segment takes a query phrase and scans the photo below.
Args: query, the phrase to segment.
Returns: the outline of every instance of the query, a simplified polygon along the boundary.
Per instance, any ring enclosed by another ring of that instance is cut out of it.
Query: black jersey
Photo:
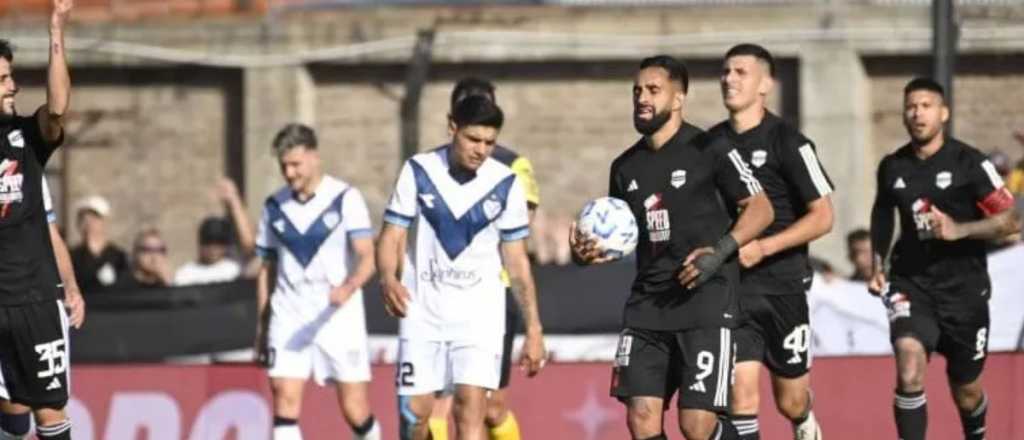
[[[759,125],[741,134],[736,133],[727,120],[709,130],[709,135],[736,148],[747,163],[751,165],[754,173],[772,204],[775,216],[773,222],[762,232],[761,237],[777,234],[789,227],[807,213],[807,204],[833,192],[833,184],[819,162],[814,144],[795,128],[770,112],[766,112],[765,116]],[[742,294],[784,294],[803,293],[812,275],[808,254],[808,246],[804,244],[787,249],[766,258],[756,266],[742,272]]]
[[[908,144],[882,159],[877,172],[877,193],[872,221],[885,222],[884,215],[888,211],[890,225],[893,207],[899,212],[900,235],[892,251],[891,270],[893,275],[910,278],[929,286],[939,287],[961,285],[965,282],[975,281],[988,282],[985,240],[963,239],[951,242],[933,238],[929,220],[931,207],[936,207],[958,222],[977,221],[986,216],[1012,207],[1013,201],[996,169],[983,153],[953,138],[948,138],[936,153],[926,159],[920,159],[915,153],[914,147]]]
[[[43,167],[59,143],[52,145],[44,141],[38,126],[37,117],[16,117],[0,121],[0,305],[15,305],[58,299],[59,278],[49,233],[49,228],[42,195],[42,179]]]
[[[624,323],[625,327],[658,330],[678,330],[702,326],[731,325],[736,304],[735,289],[738,282],[738,267],[734,258],[723,265],[718,275],[693,291],[684,289],[676,278],[686,257],[697,248],[714,245],[731,228],[732,220],[728,210],[737,202],[760,192],[760,185],[737,152],[723,143],[710,143],[702,130],[686,123],[660,150],[650,150],[643,138],[612,162],[610,176],[609,195],[626,201],[637,219],[640,234],[636,254],[638,272],[625,308]]]

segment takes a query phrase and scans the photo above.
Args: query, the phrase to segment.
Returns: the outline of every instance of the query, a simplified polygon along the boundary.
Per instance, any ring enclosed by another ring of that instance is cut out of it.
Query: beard
[[[645,120],[639,119],[635,114],[633,120],[636,131],[643,135],[648,136],[653,134],[659,130],[671,117],[671,110],[667,110],[660,112],[656,112],[650,120]]]

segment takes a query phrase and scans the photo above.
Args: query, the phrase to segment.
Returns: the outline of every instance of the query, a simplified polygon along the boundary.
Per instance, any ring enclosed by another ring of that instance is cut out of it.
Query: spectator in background
[[[860,228],[848,233],[847,238],[848,258],[854,267],[854,271],[849,278],[852,281],[866,282],[870,279],[872,272],[872,254],[870,234],[866,229]]]
[[[218,184],[216,190],[217,197],[224,203],[230,214],[232,221],[217,217],[209,217],[203,220],[199,229],[199,250],[197,260],[187,263],[177,270],[174,279],[174,285],[192,285],[232,281],[239,278],[242,274],[245,261],[253,255],[254,247],[254,238],[249,220],[235,184],[229,179],[223,178]],[[236,233],[241,255],[239,259],[231,258],[232,233]]]
[[[129,268],[127,254],[116,245],[109,242],[106,229],[106,221],[110,214],[110,205],[102,196],[94,195],[78,201],[75,206],[76,220],[82,241],[70,251],[75,277],[78,281],[81,290],[85,295],[110,287],[117,283],[119,274],[126,272]]]
[[[836,277],[836,273],[833,267],[827,260],[811,255],[809,257],[809,263],[814,273],[816,273],[823,277],[826,283],[831,283]]]
[[[172,277],[167,255],[167,246],[160,233],[156,228],[148,228],[141,231],[136,237],[133,248],[133,255],[131,267],[124,273],[120,275],[117,285],[118,289],[138,289],[164,287],[171,285]]]

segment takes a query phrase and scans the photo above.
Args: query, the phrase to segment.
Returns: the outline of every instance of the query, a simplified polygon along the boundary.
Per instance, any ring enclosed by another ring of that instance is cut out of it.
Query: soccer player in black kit
[[[17,413],[25,407],[31,408],[37,424],[36,435],[43,440],[71,438],[71,425],[64,411],[68,398],[68,366],[65,310],[60,302],[60,280],[51,242],[42,193],[43,167],[64,138],[62,120],[68,109],[70,96],[70,78],[65,55],[64,30],[72,8],[72,0],[54,0],[49,24],[50,44],[46,103],[29,116],[19,116],[15,106],[15,95],[19,92],[12,72],[13,54],[10,44],[0,39],[0,370],[8,397],[0,409],[9,414]],[[27,433],[27,427],[0,426],[5,436],[19,438]],[[10,418],[4,417],[1,422],[6,426]]]
[[[1020,215],[1015,212],[1013,198],[992,163],[978,150],[944,133],[943,124],[950,118],[942,87],[931,79],[918,78],[910,81],[903,91],[903,120],[911,141],[883,158],[877,169],[877,193],[872,212],[871,235],[875,258],[870,288],[873,293],[881,295],[887,307],[890,324],[890,337],[896,357],[897,387],[895,391],[894,412],[899,437],[903,440],[924,440],[927,426],[926,396],[924,392],[925,374],[930,354],[936,350],[947,359],[946,375],[961,419],[965,440],[985,439],[985,420],[988,404],[980,379],[987,353],[991,288],[986,263],[986,241],[1001,239],[1020,231]],[[900,236],[888,257],[894,230],[894,210],[899,212]]]
[[[624,329],[620,335],[610,393],[627,405],[627,425],[634,440],[665,440],[662,416],[675,392],[680,391],[678,421],[682,434],[689,440],[738,439],[732,424],[718,417],[727,413],[733,362],[731,329],[737,321],[736,300],[739,270],[735,257],[736,250],[760,234],[772,222],[772,208],[760,185],[736,150],[723,143],[709,143],[703,131],[685,122],[682,115],[688,84],[688,74],[683,63],[664,55],[643,59],[633,85],[634,126],[644,137],[613,161],[610,172],[609,196],[627,201],[637,221],[640,233],[636,252],[638,272],[624,310]],[[570,238],[575,260],[582,265],[609,261],[590,236],[574,230]],[[729,213],[743,210],[734,224]]]
[[[758,411],[760,369],[765,364],[771,374],[776,406],[781,414],[792,422],[795,440],[821,440],[821,431],[811,409],[809,369],[811,365],[809,315],[806,295],[812,279],[807,244],[830,231],[833,223],[833,211],[830,195],[834,188],[819,162],[814,144],[794,127],[765,109],[765,101],[773,86],[775,66],[771,53],[759,45],[739,44],[725,54],[720,81],[723,101],[730,118],[709,130],[709,135],[735,148],[750,165],[772,203],[775,216],[773,223],[757,238],[739,249],[739,261],[742,267],[739,306],[743,323],[735,332],[736,352],[735,378],[731,405],[733,422],[743,440],[759,439]]]

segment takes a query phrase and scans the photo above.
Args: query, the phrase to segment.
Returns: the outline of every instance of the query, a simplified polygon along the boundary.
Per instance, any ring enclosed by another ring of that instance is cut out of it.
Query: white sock
[[[298,425],[280,425],[273,428],[273,440],[302,440],[301,432]]]
[[[380,427],[379,422],[375,419],[372,426],[369,431],[362,435],[354,434],[355,440],[380,440],[382,439]]]

